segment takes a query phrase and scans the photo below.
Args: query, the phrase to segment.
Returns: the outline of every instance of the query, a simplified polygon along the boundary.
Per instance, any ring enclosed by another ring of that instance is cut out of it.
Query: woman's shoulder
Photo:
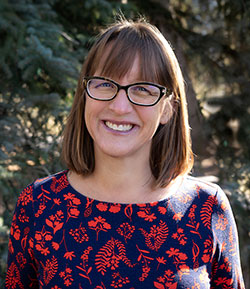
[[[189,175],[184,178],[184,183],[186,187],[195,188],[193,187],[198,187],[203,190],[209,192],[215,192],[220,189],[220,186],[217,184],[209,180],[209,178],[203,177],[197,177]]]
[[[52,174],[42,178],[36,179],[33,184],[35,189],[36,188],[43,186],[51,185],[52,183],[56,184],[54,183],[60,184],[64,183],[68,183],[67,178],[67,170],[63,170],[65,171],[61,171],[54,174]]]
[[[49,175],[45,177],[37,179],[32,183],[25,188],[24,191],[28,189],[33,192],[33,198],[35,199],[41,195],[47,195],[56,194],[65,188],[69,186],[69,183],[67,177],[67,169],[63,171]]]
[[[210,181],[206,180],[206,178],[202,178],[190,176],[187,176],[184,181],[183,183],[183,187],[185,191],[186,191],[190,194],[192,194],[196,197],[200,198],[213,199],[217,202],[227,202],[228,200],[227,196],[223,189],[217,184]]]

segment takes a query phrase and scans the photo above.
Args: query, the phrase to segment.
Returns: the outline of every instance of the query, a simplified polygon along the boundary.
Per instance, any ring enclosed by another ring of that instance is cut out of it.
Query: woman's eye
[[[143,87],[137,87],[136,89],[140,91],[146,91],[148,90]]]
[[[100,83],[99,86],[102,87],[112,87],[112,84],[107,82],[103,83]]]
[[[114,85],[112,83],[108,82],[98,82],[97,84],[96,82],[94,88],[97,89],[114,89]]]
[[[132,88],[133,91],[139,93],[143,93],[146,94],[144,93],[150,94],[150,91],[144,87],[142,86],[136,86]]]

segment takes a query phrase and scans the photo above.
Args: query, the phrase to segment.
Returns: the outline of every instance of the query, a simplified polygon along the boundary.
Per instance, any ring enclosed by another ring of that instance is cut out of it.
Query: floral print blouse
[[[178,192],[161,201],[143,204],[123,204],[103,202],[88,198],[76,191],[69,183],[67,177],[67,170],[36,181],[23,190],[18,200],[10,233],[8,267],[5,285],[6,289],[23,288],[48,288],[53,289],[72,288],[81,289],[91,288],[95,289],[122,288],[126,289],[145,288],[171,289],[180,288],[198,289],[209,288],[244,288],[240,264],[237,232],[235,223],[229,203],[223,191],[216,185],[204,182],[192,177],[186,177]]]

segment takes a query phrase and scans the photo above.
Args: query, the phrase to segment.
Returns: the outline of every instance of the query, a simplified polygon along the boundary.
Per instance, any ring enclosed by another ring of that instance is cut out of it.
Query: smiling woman
[[[129,289],[140,288],[150,289],[155,288],[207,288],[244,289],[241,270],[236,226],[229,203],[223,191],[216,185],[188,176],[193,164],[183,77],[177,60],[169,44],[157,28],[142,20],[136,22],[123,20],[102,31],[83,65],[71,111],[64,132],[62,157],[69,169],[37,181],[25,188],[19,197],[14,215],[10,234],[8,268],[5,288],[91,288],[96,289],[119,288]]]
[[[85,105],[86,98],[81,97],[85,94],[85,87],[88,96],[100,100],[111,100],[116,97],[121,87],[121,83],[117,83],[110,79],[104,83],[115,90],[109,97],[95,93],[93,96],[93,75],[95,80],[102,77],[120,80],[125,77],[130,78],[124,87],[128,98],[133,104],[150,106],[157,105],[152,109],[156,111],[164,104],[167,110],[164,114],[166,121],[164,127],[160,122],[157,129],[151,137],[152,141],[150,157],[150,164],[156,187],[166,186],[170,181],[179,175],[188,173],[192,167],[193,159],[191,148],[184,84],[182,74],[177,60],[169,44],[156,27],[140,22],[132,25],[128,22],[117,24],[104,31],[91,50],[83,66],[72,110],[66,127],[63,148],[63,155],[68,167],[79,174],[89,174],[94,171],[96,160],[94,153],[93,139],[86,128],[82,118]],[[138,82],[148,82],[156,88],[158,97],[146,97],[143,101],[131,92],[131,85]],[[120,119],[112,118],[115,125],[120,125]],[[152,111],[151,107],[146,109],[135,108],[141,111]],[[128,104],[118,109],[130,109]],[[138,128],[135,122],[132,127]],[[112,107],[116,104],[112,102]]]

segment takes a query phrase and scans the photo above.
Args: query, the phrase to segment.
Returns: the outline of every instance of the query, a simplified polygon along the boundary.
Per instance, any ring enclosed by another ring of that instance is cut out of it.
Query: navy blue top
[[[244,288],[240,264],[237,232],[235,223],[229,203],[223,191],[216,185],[204,182],[192,177],[187,177],[177,192],[158,202],[143,204],[122,204],[103,202],[91,199],[74,190],[69,183],[67,177],[67,170],[36,181],[23,190],[18,200],[10,233],[8,267],[5,288],[48,288],[52,289],[73,288],[91,288],[95,289],[122,288],[126,289],[139,288],[149,289],[180,288]]]

